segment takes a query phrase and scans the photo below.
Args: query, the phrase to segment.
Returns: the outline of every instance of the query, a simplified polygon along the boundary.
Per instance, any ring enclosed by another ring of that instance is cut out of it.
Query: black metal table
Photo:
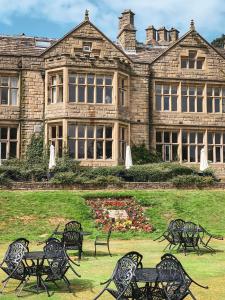
[[[163,273],[162,271],[159,277],[159,274],[156,268],[138,268],[137,270],[136,268],[135,274],[133,280],[137,282],[146,283],[147,293],[147,299],[152,299],[151,290],[154,289],[153,284],[156,284],[160,282],[168,282],[173,281],[175,280],[180,281],[180,276],[179,274],[174,272],[172,274],[170,270],[163,270]]]
[[[36,284],[28,289],[30,290],[28,291],[32,291],[38,294],[41,292],[46,291],[48,295],[49,295],[47,286],[45,284],[41,277],[43,274],[43,264],[46,257],[45,258],[45,253],[42,251],[33,251],[29,252],[25,252],[24,257],[25,260],[30,260],[35,264],[34,269],[34,274],[36,277]]]

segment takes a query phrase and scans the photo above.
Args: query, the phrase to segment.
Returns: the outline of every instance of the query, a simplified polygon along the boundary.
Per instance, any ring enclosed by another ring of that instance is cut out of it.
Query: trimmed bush
[[[95,168],[85,167],[81,168],[82,177],[83,176],[87,177],[90,179],[94,179],[99,176],[113,176],[122,177],[124,176],[126,171],[124,166],[117,166],[113,167],[103,167]]]
[[[98,185],[102,186],[113,185],[119,185],[121,184],[121,180],[118,177],[109,175],[107,176],[99,176],[92,180],[90,180],[86,183],[91,184],[98,186]]]
[[[10,186],[12,182],[6,175],[5,173],[1,173],[0,176],[0,186],[6,187],[10,187]]]
[[[79,173],[80,171],[79,162],[75,161],[67,156],[66,154],[65,157],[57,159],[55,169],[54,167],[53,173],[70,172]]]
[[[132,159],[134,164],[140,165],[150,163],[162,162],[162,158],[160,154],[158,153],[153,149],[148,150],[145,144],[141,144],[143,145],[136,145],[132,146],[131,150],[132,154]]]
[[[75,179],[76,175],[72,172],[58,172],[60,173],[56,173],[52,179],[51,178],[50,182],[56,184],[71,185],[75,183]]]
[[[196,186],[201,187],[211,185],[215,182],[213,178],[209,176],[205,176],[191,175],[181,175],[183,176],[178,176],[172,179],[171,182],[177,187],[187,187]]]

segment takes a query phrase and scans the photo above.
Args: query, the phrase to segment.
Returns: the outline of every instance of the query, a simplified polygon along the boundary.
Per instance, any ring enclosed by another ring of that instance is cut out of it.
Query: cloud
[[[224,0],[191,0],[187,1],[175,0],[160,0],[156,1],[144,0],[115,0],[111,1],[107,0],[22,0],[16,1],[0,0],[0,22],[9,25],[14,25],[14,16],[23,17],[27,16],[40,19],[44,22],[49,22],[63,25],[68,23],[72,27],[76,25],[83,20],[84,12],[86,8],[90,11],[91,20],[106,34],[113,39],[116,37],[118,28],[118,17],[123,10],[129,8],[135,12],[135,23],[138,30],[138,38],[144,40],[145,28],[149,25],[153,25],[156,27],[165,26],[169,28],[174,27],[184,33],[189,29],[190,20],[194,19],[196,24],[197,30],[206,37],[219,35],[225,32],[225,13]]]

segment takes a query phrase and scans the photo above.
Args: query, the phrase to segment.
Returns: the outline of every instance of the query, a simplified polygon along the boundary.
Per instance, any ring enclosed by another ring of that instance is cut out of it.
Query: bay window
[[[48,104],[53,104],[63,102],[63,75],[62,73],[60,74],[53,74],[49,76],[49,91]]]
[[[68,126],[68,145],[69,153],[70,157],[76,159],[81,160],[85,159],[100,160],[108,160],[112,159],[113,153],[113,129],[112,125],[100,125],[77,124],[69,123]]]
[[[81,74],[69,73],[69,102],[79,103],[98,104],[112,104],[113,90],[113,79],[111,75],[107,75],[85,74]]]

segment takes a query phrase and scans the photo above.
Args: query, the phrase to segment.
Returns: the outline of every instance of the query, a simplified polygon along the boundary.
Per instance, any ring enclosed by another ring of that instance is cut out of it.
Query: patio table
[[[32,291],[38,294],[41,292],[46,291],[48,295],[48,289],[44,282],[41,278],[41,275],[43,275],[43,265],[44,261],[46,258],[44,251],[31,251],[29,252],[25,252],[24,257],[23,257],[26,261],[29,260],[30,260],[35,264],[34,269],[34,274],[36,277],[36,283],[35,285],[30,287],[28,291]]]
[[[152,299],[152,294],[153,284],[156,284],[160,282],[168,282],[173,281],[175,280],[179,282],[180,280],[180,274],[173,272],[172,274],[170,270],[163,270],[163,272],[160,277],[159,275],[156,268],[139,268],[137,269],[136,269],[134,277],[133,276],[133,281],[144,283],[146,283],[147,293],[147,299]]]

